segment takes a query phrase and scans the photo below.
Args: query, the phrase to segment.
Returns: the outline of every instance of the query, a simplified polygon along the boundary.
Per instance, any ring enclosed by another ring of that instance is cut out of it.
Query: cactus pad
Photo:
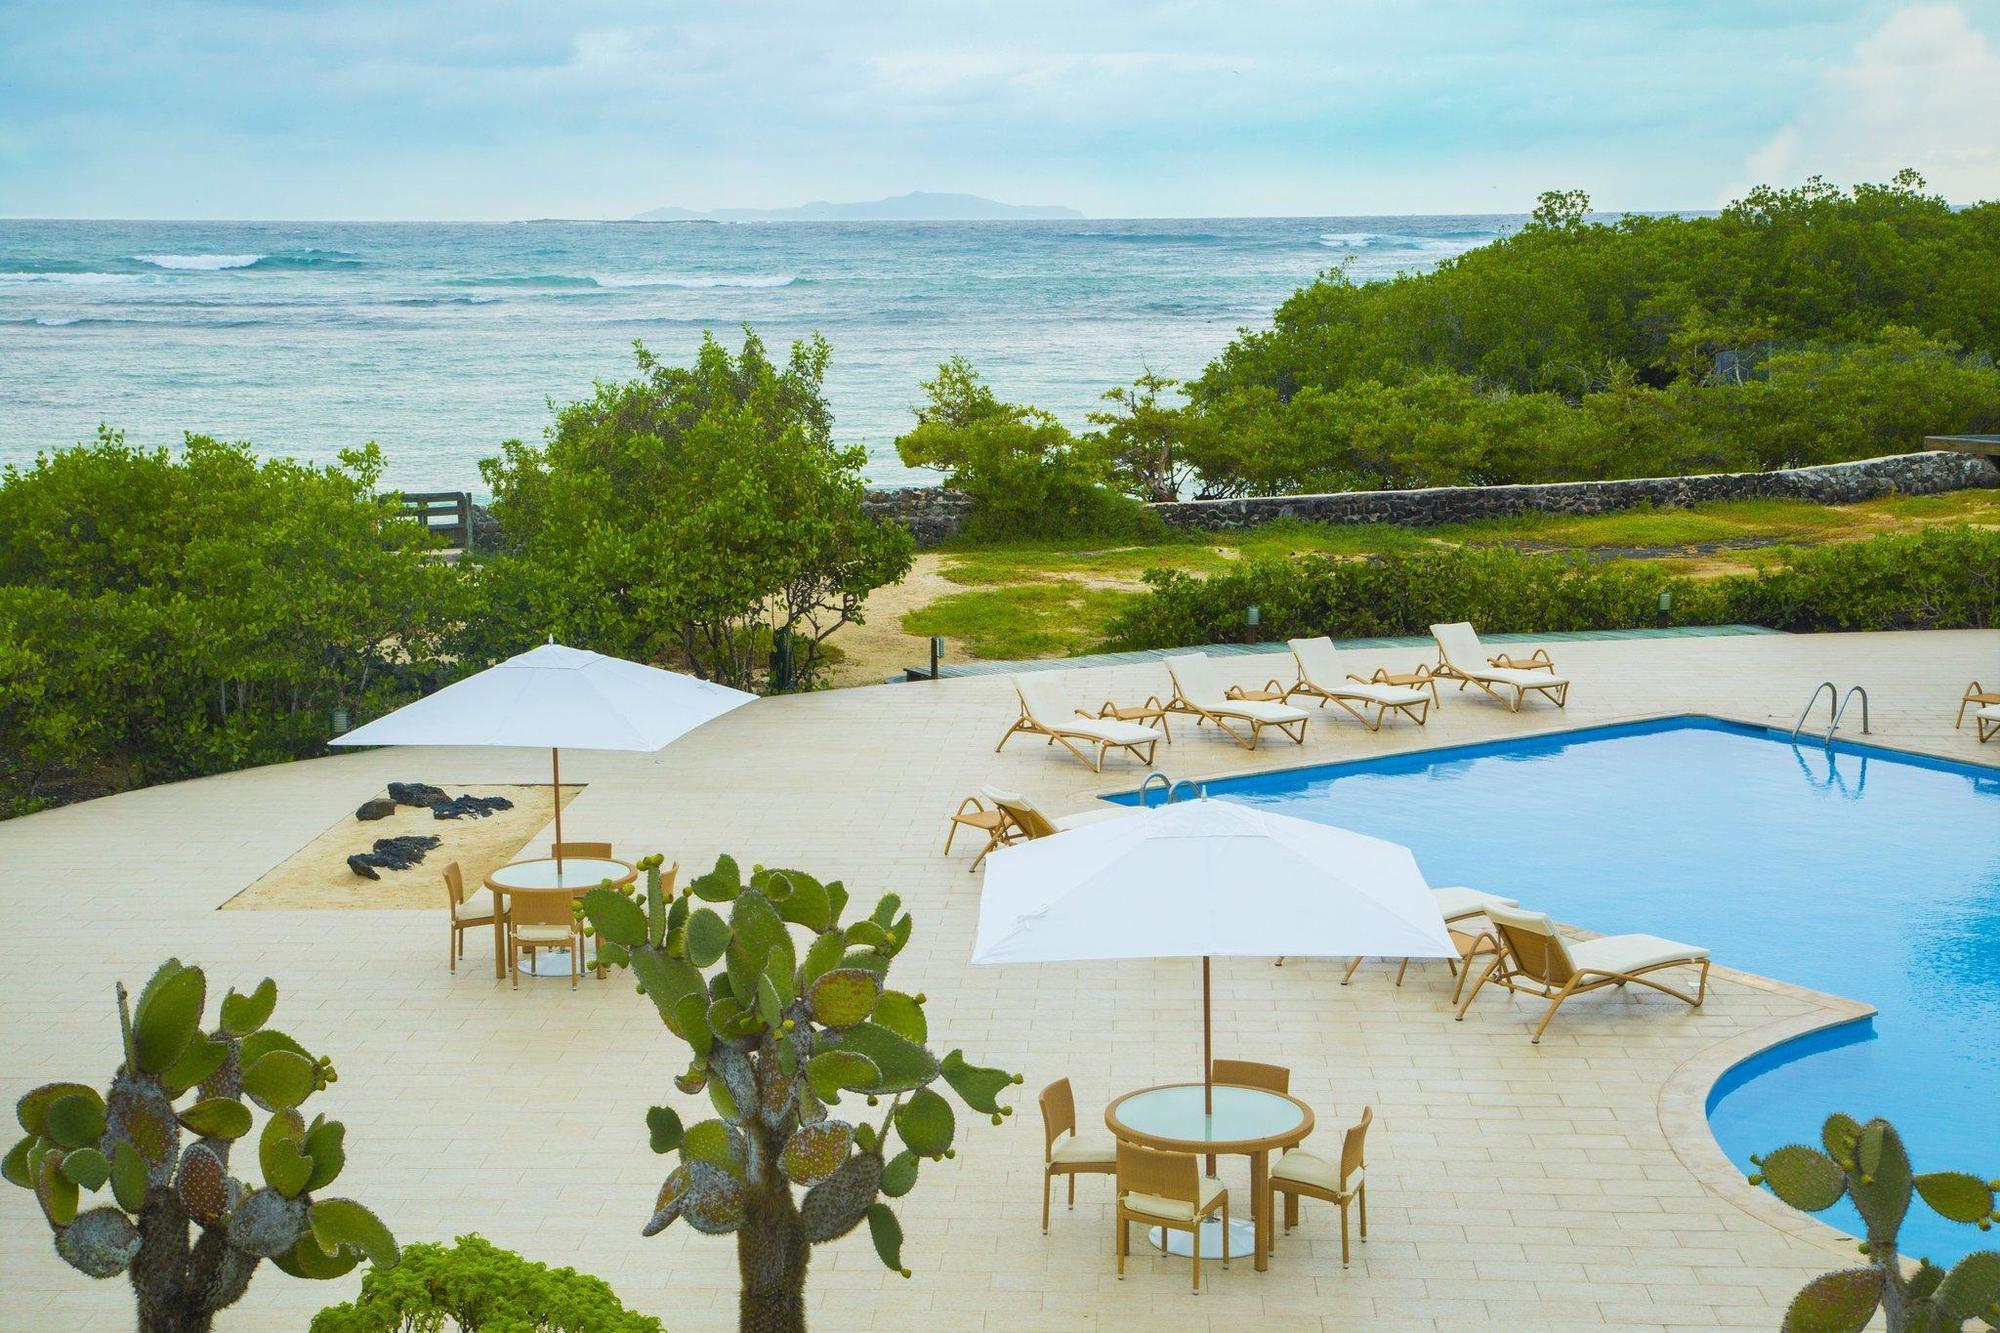
[[[915,998],[903,992],[892,990],[883,990],[870,1017],[876,1022],[919,1046],[928,1040],[927,1022],[921,1006]]]
[[[844,941],[837,932],[817,936],[808,947],[798,973],[798,983],[801,990],[809,991],[814,982],[827,972],[839,966],[845,951]]]
[[[882,993],[879,981],[871,972],[842,968],[828,971],[813,982],[807,994],[813,1018],[822,1025],[835,1028],[846,1028],[868,1019]]]
[[[273,1258],[291,1251],[307,1231],[308,1220],[307,1205],[301,1200],[289,1198],[274,1189],[264,1188],[250,1191],[236,1205],[230,1215],[227,1231],[230,1246],[261,1258]]]
[[[1940,1172],[1915,1175],[1913,1183],[1918,1194],[1932,1210],[1953,1221],[1965,1224],[1976,1224],[1982,1220],[1990,1220],[1995,1204],[1994,1190],[1985,1182],[1966,1172]]]
[[[945,1099],[928,1088],[919,1088],[896,1110],[894,1118],[895,1127],[909,1150],[922,1157],[941,1157],[952,1145],[955,1129],[955,1118],[951,1107]]]
[[[1825,1274],[1813,1280],[1796,1295],[1786,1312],[1782,1326],[1783,1333],[1861,1333],[1872,1318],[1881,1299],[1885,1279],[1878,1268],[1862,1268]]]
[[[203,1142],[191,1145],[183,1155],[175,1186],[181,1204],[191,1218],[202,1226],[212,1226],[220,1221],[229,1208],[226,1167],[220,1155]]]
[[[133,1055],[140,1070],[152,1074],[162,1073],[178,1059],[197,1032],[205,1000],[205,977],[199,968],[186,967],[171,959],[157,970],[143,989],[132,1015]]]
[[[686,942],[687,960],[696,968],[707,968],[723,957],[732,937],[731,928],[721,915],[710,908],[705,907],[691,912],[686,927]]]
[[[155,1086],[122,1072],[114,1081],[105,1108],[106,1128],[104,1142],[112,1144],[114,1156],[118,1142],[128,1142],[149,1165],[153,1183],[166,1185],[179,1153],[180,1129],[171,1101]]]
[[[742,1135],[720,1120],[703,1120],[685,1129],[680,1149],[683,1161],[690,1164],[697,1162],[706,1163],[741,1179],[745,1163],[745,1147]]]
[[[862,1090],[872,1093],[891,1093],[913,1090],[935,1079],[940,1071],[939,1060],[926,1049],[877,1024],[864,1021],[844,1030],[838,1035],[839,1047],[866,1056],[881,1072],[880,1081]]]
[[[684,1163],[669,1173],[657,1195],[654,1213],[642,1230],[642,1236],[650,1237],[663,1230],[681,1215],[684,1199],[684,1195],[691,1177],[691,1168]]]
[[[691,1227],[705,1234],[717,1235],[734,1232],[742,1223],[746,1212],[742,1184],[736,1177],[705,1162],[695,1161],[684,1164],[688,1174],[686,1187],[681,1196],[681,1215]]]
[[[248,996],[240,995],[232,989],[224,997],[219,1008],[222,1030],[230,1036],[240,1038],[255,1032],[270,1018],[276,1004],[277,990],[274,980],[267,977]]]
[[[109,1162],[97,1148],[86,1147],[69,1150],[65,1153],[61,1165],[62,1173],[83,1190],[92,1191],[100,1189],[109,1177]]]
[[[1010,1115],[1013,1107],[1000,1105],[996,1097],[1009,1085],[1020,1083],[1020,1077],[999,1069],[971,1065],[963,1059],[962,1052],[955,1049],[946,1055],[940,1065],[940,1072],[961,1099],[972,1109],[986,1115]]]
[[[66,1226],[75,1219],[79,1202],[79,1191],[77,1183],[60,1172],[64,1154],[61,1149],[51,1149],[40,1156],[35,1165],[36,1195],[49,1222],[56,1227]]]
[[[843,1089],[872,1088],[881,1082],[881,1072],[871,1059],[852,1051],[830,1050],[814,1055],[806,1064],[806,1077],[814,1093],[822,1102],[833,1103],[838,1101],[839,1092]]]
[[[1847,1187],[1847,1177],[1838,1164],[1824,1154],[1807,1146],[1795,1144],[1783,1147],[1769,1154],[1759,1167],[1763,1180],[1781,1200],[1801,1211],[1819,1211],[1831,1206],[1841,1198]]]
[[[906,1278],[911,1276],[910,1270],[902,1266],[901,1251],[903,1236],[899,1222],[888,1205],[878,1202],[869,1207],[866,1215],[874,1245],[880,1259],[886,1267]]]
[[[259,1141],[259,1163],[266,1185],[288,1198],[303,1192],[312,1175],[313,1163],[303,1150],[304,1124],[296,1111],[286,1111],[273,1116],[267,1123]]]
[[[56,1247],[61,1257],[73,1267],[93,1278],[104,1279],[124,1272],[138,1252],[141,1239],[136,1228],[123,1212],[111,1207],[98,1207],[83,1213],[56,1235]]]
[[[1951,1321],[1964,1321],[1979,1316],[2000,1300],[2000,1253],[1981,1251],[1966,1255],[1946,1274],[1935,1293],[1935,1305]]]
[[[96,1143],[104,1133],[106,1126],[103,1101],[94,1090],[63,1094],[47,1105],[43,1136],[66,1149]]]
[[[286,1255],[272,1257],[272,1264],[293,1277],[312,1280],[327,1280],[344,1275],[359,1263],[359,1256],[351,1250],[343,1248],[331,1254],[321,1248],[309,1230]]]
[[[1895,1233],[1907,1210],[1913,1187],[1912,1173],[1907,1153],[1898,1134],[1886,1121],[1875,1119],[1864,1125],[1858,1149],[1860,1172],[1850,1174],[1849,1194],[1872,1235]]]
[[[884,1167],[883,1159],[875,1153],[861,1153],[850,1157],[829,1176],[807,1191],[798,1207],[806,1238],[815,1244],[837,1239],[858,1225],[877,1198]]]
[[[304,1139],[303,1150],[312,1160],[312,1171],[305,1185],[306,1192],[318,1190],[333,1182],[344,1167],[344,1125],[335,1121],[317,1121]]]
[[[905,1150],[886,1162],[880,1191],[887,1197],[900,1197],[908,1193],[916,1184],[919,1173],[919,1160],[913,1152]]]
[[[242,1103],[230,1098],[214,1098],[197,1102],[179,1115],[182,1126],[200,1137],[221,1140],[232,1140],[246,1135],[252,1127],[251,1111]]]
[[[825,1120],[815,1124],[802,1126],[793,1133],[780,1158],[780,1167],[787,1178],[795,1184],[810,1186],[830,1176],[850,1155],[854,1140],[853,1127],[841,1121]]]
[[[713,869],[690,882],[689,889],[696,896],[710,902],[726,902],[738,896],[742,889],[742,884],[739,867],[733,858],[725,855],[719,857]]]
[[[145,1161],[134,1147],[128,1142],[120,1140],[116,1144],[110,1160],[110,1182],[116,1199],[120,1206],[131,1212],[138,1212],[143,1206],[148,1186],[148,1173]]]
[[[170,1096],[176,1096],[213,1078],[227,1064],[231,1049],[229,1042],[197,1036],[189,1042],[182,1055],[161,1077],[162,1085]]]
[[[48,1134],[47,1110],[55,1101],[74,1094],[96,1100],[99,1106],[103,1106],[103,1099],[94,1088],[79,1083],[59,1082],[40,1086],[23,1095],[16,1103],[17,1118],[23,1130],[32,1136],[40,1137]]]
[[[630,948],[646,944],[648,928],[645,909],[632,899],[610,889],[596,888],[583,894],[581,900],[583,912],[599,936],[616,944]]]
[[[337,1247],[346,1247],[365,1256],[378,1267],[393,1267],[399,1259],[398,1247],[388,1229],[372,1211],[355,1201],[335,1198],[316,1201],[310,1206],[309,1215],[311,1234],[324,1252],[333,1253]]]
[[[782,894],[771,893],[782,917],[815,932],[826,931],[832,924],[831,902],[824,886],[812,877],[793,871],[769,871],[774,882],[781,881],[787,885],[787,891]]]
[[[291,1051],[279,1049],[268,1052],[245,1066],[242,1076],[242,1092],[263,1109],[274,1112],[288,1110],[299,1105],[316,1090],[317,1075],[313,1063],[305,1057]]]
[[[651,1149],[657,1154],[673,1153],[680,1145],[683,1137],[683,1126],[679,1115],[671,1107],[655,1106],[649,1109],[646,1115]]]

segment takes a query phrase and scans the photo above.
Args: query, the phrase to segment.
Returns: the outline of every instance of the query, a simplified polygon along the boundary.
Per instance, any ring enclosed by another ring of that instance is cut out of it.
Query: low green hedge
[[[450,1247],[435,1243],[408,1244],[395,1268],[370,1268],[357,1300],[320,1310],[311,1323],[311,1333],[436,1333],[447,1328],[475,1333],[666,1333],[660,1320],[628,1311],[604,1281],[567,1267],[554,1269],[495,1246],[476,1234],[467,1234]]]
[[[1704,579],[1670,576],[1654,565],[1595,563],[1570,557],[1525,554],[1502,548],[1450,548],[1356,560],[1322,556],[1260,561],[1205,579],[1174,570],[1147,573],[1151,590],[1111,622],[1108,645],[1118,649],[1159,648],[1238,640],[1244,633],[1246,607],[1260,607],[1262,637],[1273,639],[1327,635],[1338,638],[1421,635],[1433,624],[1467,620],[1491,632],[1561,632],[1658,626],[1754,624],[1790,631],[1881,630],[1990,627],[2000,622],[2000,531],[1963,526],[1884,535],[1866,541],[1783,551],[1783,564],[1751,574]],[[1671,593],[1670,610],[1660,611],[1660,593]]]

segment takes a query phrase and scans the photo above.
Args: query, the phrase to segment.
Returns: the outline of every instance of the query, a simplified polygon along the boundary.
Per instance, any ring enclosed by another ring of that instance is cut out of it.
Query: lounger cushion
[[[1371,702],[1391,706],[1412,705],[1427,701],[1430,695],[1424,690],[1376,683],[1354,682],[1343,682],[1336,684],[1326,684],[1319,687],[1331,698],[1362,699]]]
[[[481,888],[467,894],[464,900],[456,908],[455,916],[461,923],[491,922],[495,911],[494,895],[489,889]]]
[[[1989,721],[2000,722],[2000,705],[1985,705],[1976,711],[1975,717]]]
[[[1273,1179],[1294,1181],[1328,1193],[1347,1194],[1358,1188],[1364,1177],[1364,1169],[1356,1168],[1344,1186],[1336,1181],[1336,1169],[1334,1163],[1311,1152],[1296,1149],[1285,1152],[1271,1172]]]
[[[1037,721],[1042,722],[1056,732],[1067,735],[1079,735],[1120,745],[1147,744],[1161,739],[1157,730],[1135,723],[1112,719],[1060,718],[1053,721],[1037,717]]]
[[[1495,905],[1505,908],[1518,906],[1518,900],[1487,893],[1462,886],[1433,888],[1432,893],[1442,915],[1447,922],[1483,913],[1488,906]]]
[[[1549,672],[1487,666],[1474,667],[1460,667],[1466,674],[1476,679],[1528,688],[1560,686],[1570,683],[1569,679]]]
[[[1629,973],[1645,968],[1672,962],[1706,960],[1709,954],[1708,950],[1645,934],[1625,934],[1568,944],[1568,950],[1572,961],[1578,970],[1620,973]]]
[[[1198,1210],[1204,1214],[1227,1189],[1219,1180],[1201,1177],[1201,1208],[1197,1210],[1186,1201],[1133,1191],[1126,1193],[1123,1198],[1126,1211],[1169,1220],[1186,1222],[1194,1219]]]
[[[1072,1134],[1056,1145],[1051,1156],[1055,1164],[1077,1166],[1098,1166],[1116,1168],[1116,1145],[1109,1137],[1082,1138]]]
[[[1242,717],[1268,724],[1284,724],[1307,720],[1312,716],[1299,707],[1270,701],[1254,701],[1219,699],[1204,699],[1195,701],[1202,708],[1225,717]]]

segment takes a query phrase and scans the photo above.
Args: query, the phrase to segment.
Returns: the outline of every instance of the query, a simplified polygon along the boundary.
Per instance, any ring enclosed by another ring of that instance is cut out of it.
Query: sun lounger
[[[1978,740],[1983,743],[2000,735],[2000,705],[1987,705],[1982,707],[1974,714]]]
[[[1441,654],[1436,674],[1460,680],[1460,690],[1467,684],[1476,685],[1496,700],[1507,703],[1511,711],[1518,711],[1528,691],[1543,693],[1560,708],[1565,706],[1570,680],[1557,675],[1545,649],[1539,648],[1528,658],[1488,654],[1469,622],[1432,625],[1431,632]],[[1511,700],[1494,687],[1513,691]]]
[[[1132,807],[1109,805],[1057,818],[1047,816],[1025,795],[985,785],[981,793],[1010,819],[1012,827],[1001,841],[1005,843],[1021,839],[1034,840],[1105,820],[1128,816],[1134,812]]]
[[[1368,682],[1364,677],[1343,671],[1339,650],[1329,637],[1288,640],[1298,671],[1298,682],[1285,692],[1286,702],[1294,695],[1307,695],[1335,703],[1376,732],[1392,708],[1423,726],[1432,697],[1423,690]],[[1372,721],[1354,706],[1356,702],[1376,710]]]
[[[1064,704],[1047,674],[1024,674],[1011,677],[1021,705],[1021,714],[996,745],[996,753],[1018,733],[1045,735],[1051,744],[1059,744],[1099,773],[1109,748],[1127,749],[1146,766],[1152,767],[1154,751],[1162,736],[1158,731],[1135,722],[1092,718]],[[1094,747],[1094,755],[1079,747],[1079,742],[1085,747]]]
[[[1562,1003],[1573,995],[1606,987],[1637,984],[1662,992],[1697,1008],[1703,1003],[1710,965],[1708,950],[1645,934],[1615,935],[1572,944],[1563,940],[1547,915],[1494,904],[1484,910],[1496,928],[1500,951],[1475,982],[1456,1014],[1460,1021],[1488,979],[1511,990],[1524,991],[1552,1000],[1531,1038],[1536,1045]],[[1653,973],[1678,966],[1699,968],[1698,985],[1693,995],[1648,978]]]
[[[1460,959],[1456,964],[1448,963],[1457,979],[1452,998],[1457,1003],[1472,961],[1479,954],[1497,952],[1498,945],[1491,930],[1450,929],[1458,924],[1483,917],[1489,906],[1518,907],[1518,900],[1491,894],[1462,886],[1447,886],[1431,890]],[[1346,986],[1365,959],[1357,956],[1351,962],[1341,984]],[[1402,985],[1410,960],[1402,958],[1394,984]]]
[[[2000,707],[2000,691],[1988,691],[1975,679],[1968,686],[1962,697],[1954,725],[1955,731],[1961,727],[1968,708],[1978,709],[1974,716],[1982,741],[1988,738],[1989,733],[1981,719],[1993,717],[1992,709]]]
[[[1221,676],[1215,661],[1199,653],[1169,657],[1164,661],[1176,691],[1167,711],[1191,714],[1200,722],[1210,720],[1245,749],[1255,750],[1264,728],[1273,727],[1300,745],[1310,715],[1294,705],[1276,701],[1230,699],[1229,685]],[[1247,739],[1232,723],[1249,725]]]

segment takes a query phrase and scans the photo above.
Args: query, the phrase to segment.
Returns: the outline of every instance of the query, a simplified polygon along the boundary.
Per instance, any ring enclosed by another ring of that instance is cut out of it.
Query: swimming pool
[[[1877,1007],[1876,1018],[1788,1042],[1730,1070],[1709,1096],[1710,1127],[1733,1162],[1793,1141],[1814,1142],[1828,1112],[1886,1116],[1900,1128],[1919,1170],[2000,1170],[2000,771],[1848,744],[1792,746],[1774,732],[1701,717],[1681,717],[1211,782],[1209,794],[1365,832],[1409,845],[1432,884],[1465,884],[1513,896],[1562,920],[1605,933],[1642,931],[1709,946],[1718,963],[1861,1000]],[[1904,1250],[1944,1263],[1980,1246],[1981,1234],[1913,1206],[1903,1232]],[[1845,1204],[1820,1216],[1853,1232],[1860,1223]]]

